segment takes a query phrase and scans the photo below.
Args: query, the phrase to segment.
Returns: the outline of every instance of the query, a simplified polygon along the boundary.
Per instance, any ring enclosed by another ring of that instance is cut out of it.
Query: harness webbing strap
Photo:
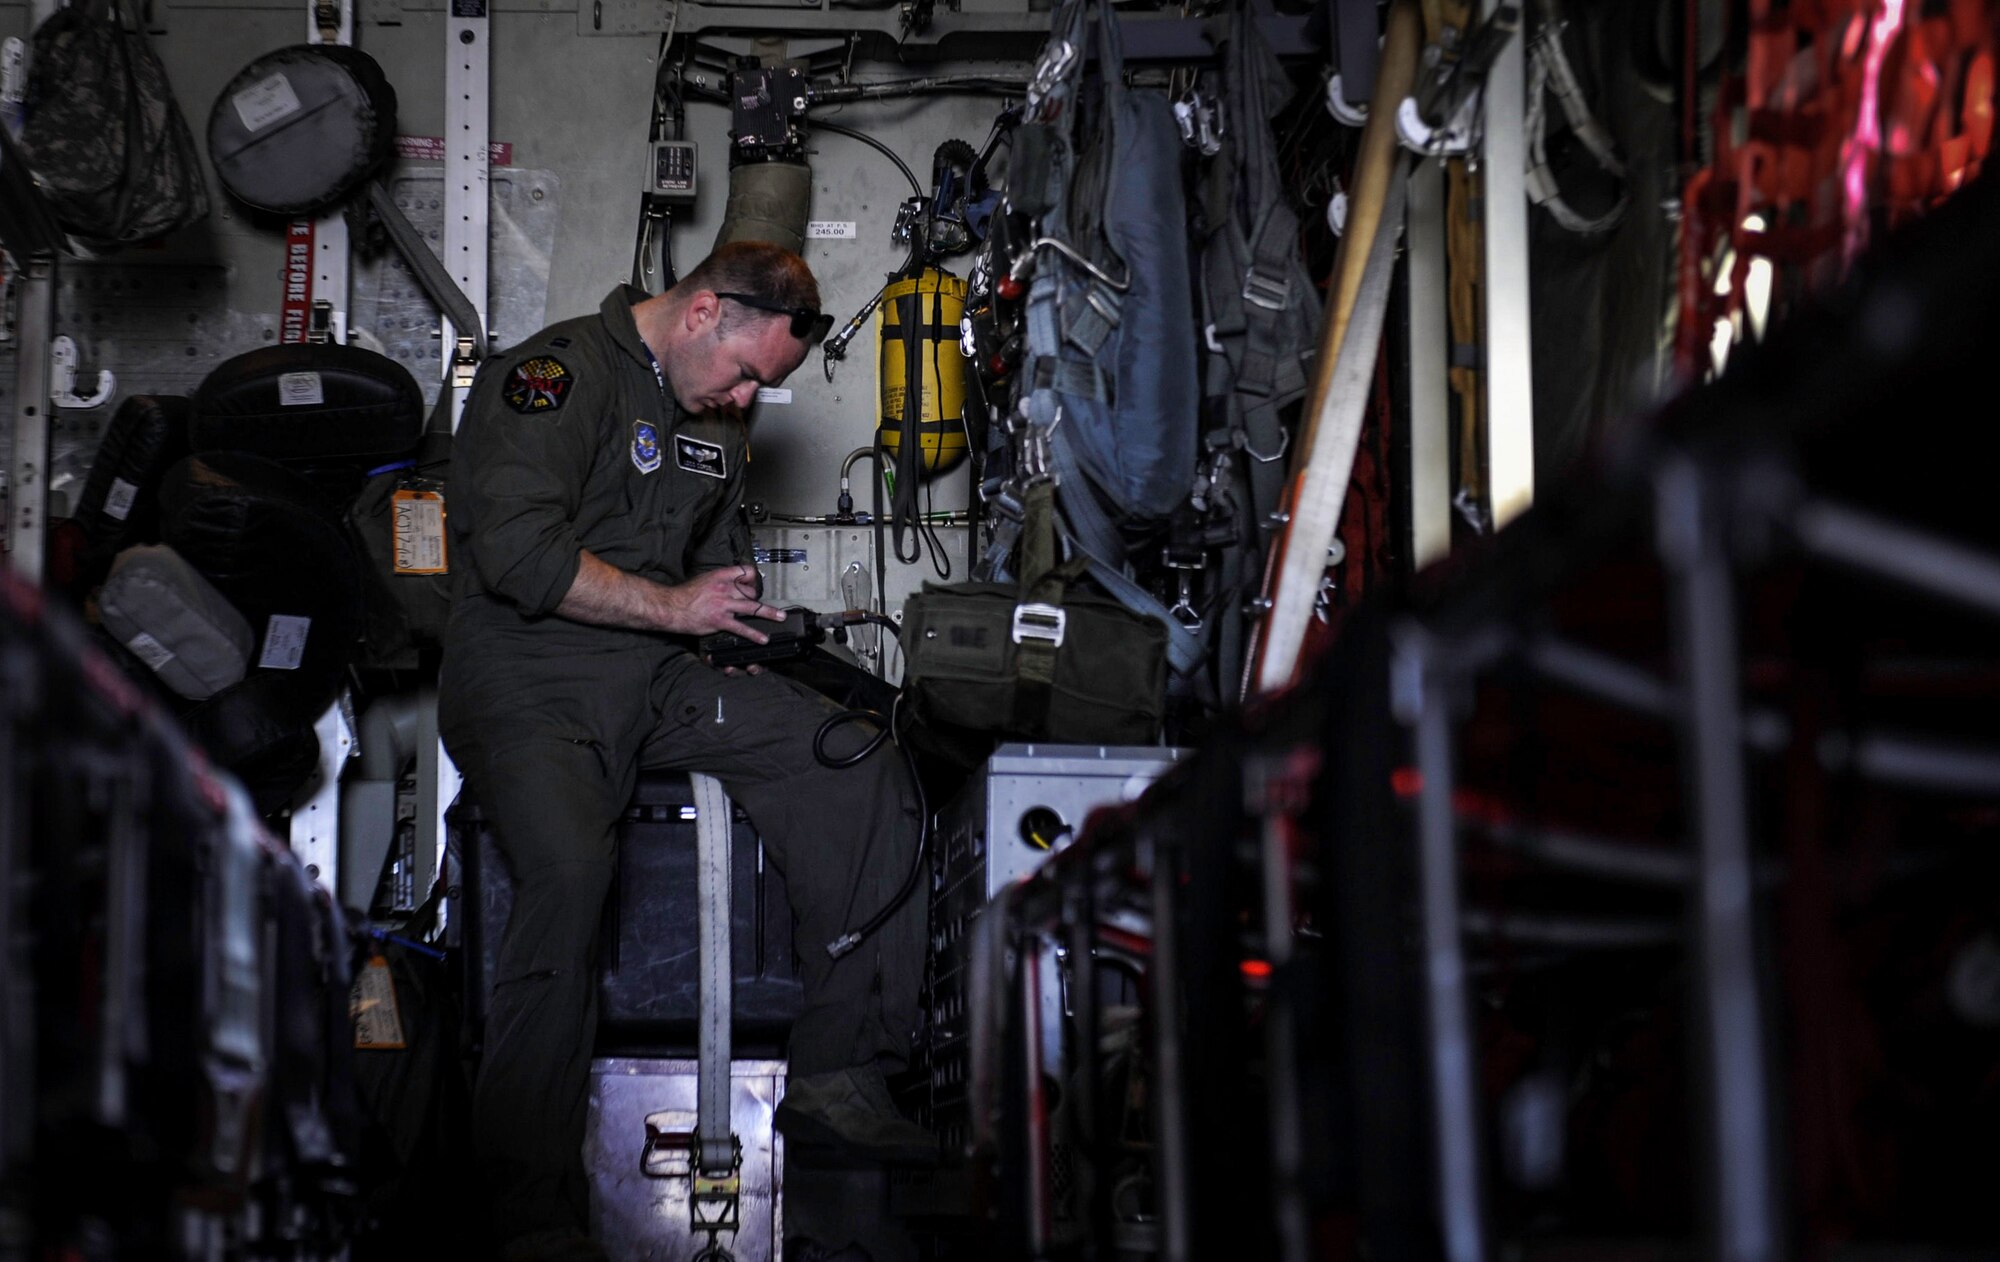
[[[698,924],[700,950],[699,1043],[697,1102],[697,1162],[704,1173],[725,1174],[736,1166],[736,1146],[730,1119],[730,1045],[732,990],[730,887],[732,816],[730,801],[719,780],[697,772],[691,775],[696,811]]]

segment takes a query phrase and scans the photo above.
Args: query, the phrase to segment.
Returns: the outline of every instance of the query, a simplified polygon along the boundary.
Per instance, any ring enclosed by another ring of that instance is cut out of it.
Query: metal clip
[[[1014,643],[1020,644],[1029,639],[1047,642],[1054,648],[1060,648],[1065,639],[1067,615],[1065,610],[1059,606],[1037,602],[1028,602],[1017,605],[1014,611],[1011,639]]]
[[[1484,535],[1491,531],[1491,522],[1487,508],[1470,488],[1461,487],[1454,494],[1452,500],[1453,507],[1475,534]]]
[[[312,300],[307,329],[303,338],[307,343],[323,345],[334,341],[334,317],[333,306],[330,300],[321,298]]]
[[[735,1231],[738,1227],[741,1183],[740,1165],[725,1175],[717,1176],[704,1175],[697,1169],[692,1178],[690,1206],[691,1225],[694,1229],[713,1233],[719,1231]]]
[[[1290,280],[1286,276],[1270,277],[1259,272],[1253,268],[1246,273],[1242,296],[1244,300],[1264,309],[1276,312],[1284,308],[1290,292]]]
[[[1055,420],[1046,428],[1032,424],[1026,426],[1020,438],[1015,482],[1024,492],[1027,487],[1053,480],[1053,461],[1051,451],[1050,432],[1061,422],[1062,414],[1058,407]]]
[[[1189,90],[1173,102],[1171,107],[1184,144],[1199,151],[1206,156],[1213,156],[1220,151],[1223,133],[1220,102],[1202,97],[1197,91]]]
[[[1075,45],[1067,40],[1058,40],[1051,43],[1038,65],[1026,93],[1030,116],[1038,115],[1046,98],[1059,87],[1077,61],[1078,51]]]
[[[1192,573],[1184,568],[1179,576],[1178,593],[1178,601],[1168,611],[1173,618],[1189,631],[1199,633],[1204,621],[1192,602]]]
[[[1290,429],[1280,428],[1281,440],[1277,452],[1268,454],[1260,452],[1250,445],[1247,434],[1243,435],[1242,447],[1245,453],[1258,463],[1269,464],[1284,459],[1289,450],[1292,434]]]
[[[109,400],[115,388],[115,376],[108,370],[98,371],[95,393],[83,397],[75,393],[78,352],[75,342],[65,334],[52,339],[49,350],[51,363],[49,390],[51,401],[58,408],[75,410],[97,408]]]
[[[1340,75],[1335,73],[1326,86],[1326,106],[1330,115],[1344,125],[1356,128],[1364,127],[1368,121],[1369,107],[1367,101],[1350,103],[1346,97],[1345,86]]]
[[[465,336],[456,338],[452,367],[452,385],[454,389],[465,389],[472,385],[478,365],[474,355],[472,338]]]
[[[1337,585],[1332,575],[1322,575],[1314,600],[1313,617],[1319,622],[1325,625],[1329,620],[1337,589]]]
[[[1197,128],[1197,145],[1202,155],[1211,157],[1220,152],[1224,130],[1220,100],[1204,101],[1197,96],[1196,124]]]

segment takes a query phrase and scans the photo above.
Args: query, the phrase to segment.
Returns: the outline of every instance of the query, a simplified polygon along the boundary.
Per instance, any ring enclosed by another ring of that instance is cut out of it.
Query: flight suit
[[[660,377],[630,313],[644,293],[620,286],[593,316],[558,323],[487,364],[474,386],[456,443],[449,516],[457,590],[446,640],[440,700],[441,734],[510,863],[517,897],[502,942],[475,1100],[475,1140],[500,1239],[584,1224],[588,1198],[580,1159],[597,1000],[593,953],[615,862],[615,829],[642,767],[701,771],[717,776],[758,828],[790,891],[804,983],[804,1010],[791,1035],[791,1073],[801,1075],[906,1058],[915,1025],[924,928],[923,898],[915,897],[860,949],[834,962],[823,946],[885,905],[909,871],[919,833],[916,800],[905,769],[887,747],[847,771],[817,761],[811,739],[835,705],[776,674],[727,676],[698,659],[683,637],[587,625],[555,616],[587,549],[612,566],[671,585],[709,568],[752,561],[750,534],[739,510],[748,452],[742,421],[683,413]],[[857,748],[869,731],[853,724],[828,743],[833,755]]]

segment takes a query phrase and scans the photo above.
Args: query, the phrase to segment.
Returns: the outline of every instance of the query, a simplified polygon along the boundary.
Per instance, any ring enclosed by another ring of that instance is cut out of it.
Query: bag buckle
[[[1263,309],[1275,312],[1282,311],[1289,297],[1290,281],[1284,277],[1271,277],[1260,273],[1253,268],[1246,273],[1242,296],[1244,300]]]
[[[1063,607],[1039,602],[1024,602],[1015,607],[1012,626],[1012,642],[1020,644],[1030,639],[1047,642],[1054,648],[1060,648],[1065,639],[1067,614]]]

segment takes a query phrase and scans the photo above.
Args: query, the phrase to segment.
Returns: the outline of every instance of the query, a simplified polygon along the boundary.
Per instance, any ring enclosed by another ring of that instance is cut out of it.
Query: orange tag
[[[394,493],[392,506],[393,518],[394,573],[412,575],[435,575],[447,573],[444,496],[438,492],[398,488]]]
[[[407,1046],[392,975],[387,959],[379,953],[371,957],[354,981],[350,999],[350,1013],[354,1023],[356,1049],[401,1050]]]

